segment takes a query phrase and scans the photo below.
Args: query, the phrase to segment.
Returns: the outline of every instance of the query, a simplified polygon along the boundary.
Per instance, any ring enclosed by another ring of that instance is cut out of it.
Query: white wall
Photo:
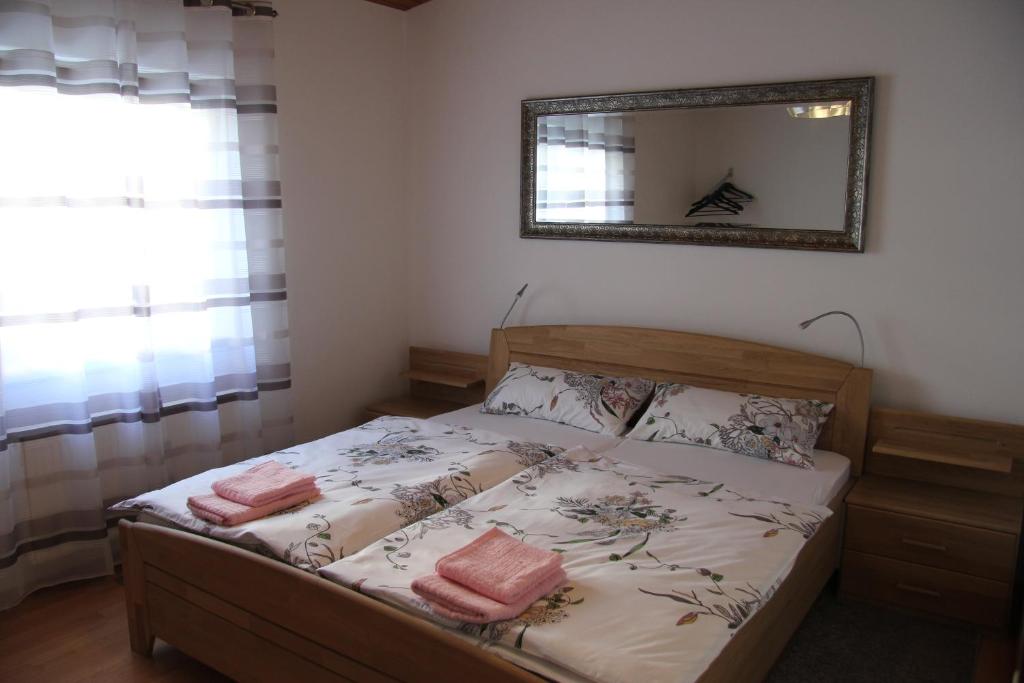
[[[401,384],[397,374],[405,361],[408,346],[407,247],[404,212],[406,144],[405,18],[403,13],[359,0],[278,0],[275,28],[280,134],[296,438],[303,441],[338,431],[361,421],[361,408],[371,401],[399,391]]]
[[[841,230],[844,222],[850,118],[797,119],[789,117],[784,104],[752,107],[729,107],[702,109],[678,109],[640,112],[635,115],[635,140],[636,188],[634,223],[693,224],[704,221],[749,224],[765,227]],[[730,168],[734,170],[733,183],[756,196],[754,201],[746,204],[739,215],[685,217],[692,204],[714,189]]]
[[[868,346],[867,364],[877,369],[875,396],[879,403],[1024,423],[1024,405],[1019,392],[1024,376],[1024,234],[1019,207],[1024,166],[1024,82],[1019,73],[1024,60],[1024,4],[1016,0],[862,0],[777,0],[771,3],[730,0],[435,0],[408,13],[410,111],[409,192],[411,339],[414,343],[485,352],[489,329],[498,323],[514,291],[527,280],[532,287],[511,323],[589,322],[667,327],[747,338],[854,360],[857,340],[846,320],[830,318],[801,333],[796,322],[831,308],[847,309],[862,319]],[[535,97],[856,76],[878,76],[866,255],[711,247],[524,240],[518,237],[520,99]],[[327,250],[340,252],[347,238],[331,238]],[[312,195],[286,196],[292,207]],[[340,231],[350,224],[339,217],[333,224]]]

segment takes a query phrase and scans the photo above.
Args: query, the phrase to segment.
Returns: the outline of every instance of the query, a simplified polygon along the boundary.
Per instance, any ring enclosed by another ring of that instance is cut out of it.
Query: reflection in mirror
[[[634,217],[635,171],[634,113],[585,113],[566,115],[542,116],[538,118],[537,177],[537,220],[543,222],[632,222]]]
[[[773,228],[844,231],[851,137],[850,100],[719,107],[670,108],[634,111],[538,115],[537,126],[536,222],[570,223],[651,224],[696,227]]]

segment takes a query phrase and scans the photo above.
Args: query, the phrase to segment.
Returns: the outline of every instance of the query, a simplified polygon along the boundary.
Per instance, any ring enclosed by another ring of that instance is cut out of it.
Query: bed
[[[122,522],[121,535],[131,646],[138,653],[149,654],[156,636],[236,679],[269,681],[303,677],[312,680],[445,680],[453,677],[494,681],[538,681],[540,677],[418,617],[294,567],[209,538],[149,524]],[[844,456],[850,477],[860,474],[868,414],[871,372],[836,360],[750,342],[665,330],[591,326],[540,326],[493,331],[487,385],[492,388],[512,361],[576,370],[638,376],[733,391],[751,391],[779,397],[812,398],[834,402],[835,408],[817,447]],[[838,564],[843,499],[851,481],[845,479],[834,492],[826,481],[815,483],[815,494],[833,511],[801,549],[784,581],[705,668],[700,681],[751,681],[763,678]],[[660,457],[653,451],[627,454],[621,441],[592,447],[631,460]]]

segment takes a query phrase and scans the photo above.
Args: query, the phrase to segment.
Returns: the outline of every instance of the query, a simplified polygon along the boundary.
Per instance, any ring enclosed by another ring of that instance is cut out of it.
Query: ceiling
[[[424,4],[430,0],[366,0],[366,1],[404,11],[411,9],[419,5]]]

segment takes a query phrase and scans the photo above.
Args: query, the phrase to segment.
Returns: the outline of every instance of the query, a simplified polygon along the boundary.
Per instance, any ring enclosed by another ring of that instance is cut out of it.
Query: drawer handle
[[[915,547],[941,552],[947,552],[947,547],[943,545],[920,541],[904,537],[900,540],[903,544]]]
[[[934,598],[941,598],[941,594],[936,591],[908,584],[901,583],[897,583],[896,588],[903,591],[915,593]]]

